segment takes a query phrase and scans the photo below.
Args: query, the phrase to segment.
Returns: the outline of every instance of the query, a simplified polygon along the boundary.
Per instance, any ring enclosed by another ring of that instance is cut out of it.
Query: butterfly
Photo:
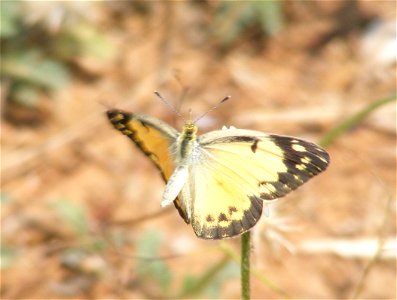
[[[330,158],[327,152],[316,144],[293,137],[265,133],[258,131],[226,127],[197,136],[198,128],[194,121],[187,121],[180,132],[161,120],[145,115],[132,113],[116,109],[107,110],[107,116],[114,128],[131,139],[135,144],[154,164],[159,170],[166,184],[161,203],[163,207],[173,203],[186,223],[191,224],[196,235],[204,239],[220,239],[236,236],[245,232],[253,227],[261,217],[264,204],[284,196],[327,168]]]

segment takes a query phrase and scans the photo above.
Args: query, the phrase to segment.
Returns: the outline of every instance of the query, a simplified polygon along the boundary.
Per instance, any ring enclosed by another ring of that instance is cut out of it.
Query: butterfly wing
[[[202,238],[214,239],[234,236],[246,231],[256,224],[262,213],[263,200],[270,200],[281,197],[300,186],[310,178],[326,169],[329,162],[329,156],[325,151],[315,144],[291,137],[271,135],[256,131],[237,129],[226,129],[228,130],[215,131],[205,134],[199,138],[199,142],[203,159],[191,166],[188,192],[184,192],[192,197],[192,224],[196,235]]]
[[[228,166],[216,159],[212,159],[209,156],[204,163],[192,165],[190,172],[190,176],[188,188],[191,201],[192,212],[192,216],[191,220],[194,231],[198,237],[208,239],[220,239],[237,235],[246,231],[256,224],[262,213],[263,201],[256,196],[258,193],[256,187],[248,180],[243,176],[242,170],[237,170],[237,166]],[[185,193],[186,187],[182,194],[186,200]]]
[[[107,117],[115,128],[132,140],[135,144],[155,165],[159,170],[165,182],[167,182],[175,168],[173,153],[177,138],[179,134],[174,128],[158,119],[148,116],[129,113],[118,109],[115,109],[107,111]],[[188,222],[187,216],[185,211],[180,204],[178,198],[174,203],[182,217]]]

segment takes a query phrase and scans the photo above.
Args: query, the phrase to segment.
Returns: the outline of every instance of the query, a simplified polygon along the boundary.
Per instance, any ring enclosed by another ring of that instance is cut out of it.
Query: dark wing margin
[[[175,168],[174,160],[172,156],[172,148],[175,144],[177,138],[179,134],[174,128],[158,119],[149,116],[137,114],[133,114],[128,112],[116,109],[112,109],[106,113],[109,120],[113,127],[132,140],[137,147],[151,160],[161,173],[162,178],[166,183],[172,174]],[[177,199],[174,203],[180,214],[183,219],[188,222],[186,214],[179,204]]]
[[[316,144],[299,139],[291,137],[275,135],[270,135],[269,138],[283,151],[283,162],[287,167],[286,171],[278,173],[278,182],[267,182],[263,184],[273,185],[275,189],[275,193],[267,193],[261,194],[261,198],[269,200],[284,196],[293,190],[294,190],[306,182],[311,178],[324,171],[328,166],[330,162],[330,156],[326,151]]]
[[[250,203],[249,207],[240,211],[236,207],[230,206],[226,212],[213,215],[214,214],[208,214],[206,218],[206,224],[202,227],[193,220],[192,224],[196,235],[200,238],[214,240],[227,238],[239,235],[251,229],[259,220],[262,214],[263,204],[263,200],[254,196],[249,196]],[[242,216],[237,219],[233,219],[233,213],[242,213]],[[228,225],[220,225],[225,222]]]

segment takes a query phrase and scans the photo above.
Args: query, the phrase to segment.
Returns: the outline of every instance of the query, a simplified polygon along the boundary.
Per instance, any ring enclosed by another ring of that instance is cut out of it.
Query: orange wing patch
[[[145,155],[149,157],[151,160],[161,172],[164,180],[167,181],[174,171],[175,166],[170,153],[170,150],[178,134],[173,128],[168,125],[165,131],[156,119],[156,125],[151,118],[147,116],[136,115],[118,110],[111,110],[107,112],[108,118],[115,128],[131,139]]]
[[[108,111],[107,114],[108,118],[114,127],[116,129],[131,139],[135,144],[155,165],[160,171],[165,182],[167,182],[175,169],[175,165],[172,153],[177,138],[179,134],[175,129],[160,120],[143,115],[138,115],[122,111],[122,110],[113,109]],[[175,199],[174,203],[179,213],[186,223],[189,223],[188,217],[179,199]]]

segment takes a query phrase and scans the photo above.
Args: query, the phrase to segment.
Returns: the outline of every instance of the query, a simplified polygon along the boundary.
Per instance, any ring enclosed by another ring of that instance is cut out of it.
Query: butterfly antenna
[[[183,119],[184,121],[184,119],[180,113],[164,98],[161,96],[159,92],[155,91],[154,93],[165,105],[179,117]]]
[[[206,115],[216,109],[222,104],[231,98],[231,96],[227,96],[225,97],[217,104],[208,110],[203,114],[194,120],[194,124],[195,123],[205,116]]]

